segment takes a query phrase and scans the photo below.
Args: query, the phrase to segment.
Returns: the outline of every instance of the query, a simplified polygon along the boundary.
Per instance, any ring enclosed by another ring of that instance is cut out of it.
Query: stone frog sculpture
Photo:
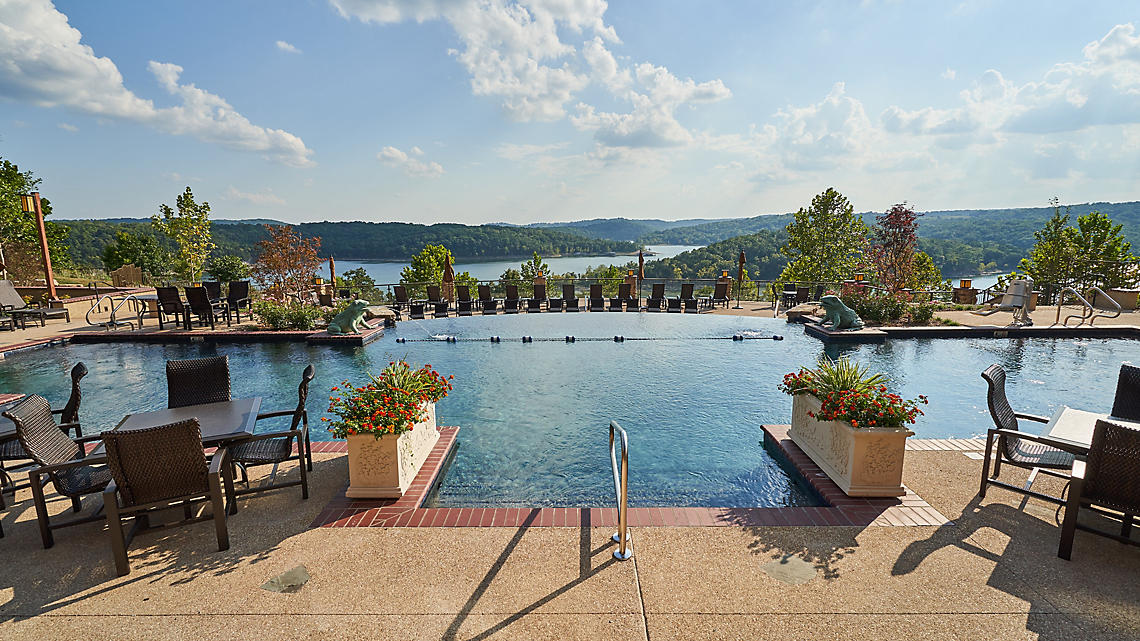
[[[347,308],[335,316],[328,324],[327,333],[331,335],[342,334],[359,334],[361,330],[372,329],[363,321],[365,311],[370,304],[364,300],[353,300]]]
[[[851,329],[855,330],[862,329],[864,325],[861,319],[852,309],[848,307],[836,295],[824,295],[820,301],[825,313],[825,317],[820,326],[829,326],[834,330]]]

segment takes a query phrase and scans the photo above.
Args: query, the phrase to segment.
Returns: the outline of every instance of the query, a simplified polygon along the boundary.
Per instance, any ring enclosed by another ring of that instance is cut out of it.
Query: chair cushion
[[[55,478],[56,489],[62,494],[68,496],[75,496],[100,491],[106,488],[112,478],[109,467],[102,466],[86,466],[73,468],[56,473]]]
[[[242,442],[231,446],[229,450],[233,461],[247,465],[277,463],[287,460],[293,456],[292,438],[274,438]]]

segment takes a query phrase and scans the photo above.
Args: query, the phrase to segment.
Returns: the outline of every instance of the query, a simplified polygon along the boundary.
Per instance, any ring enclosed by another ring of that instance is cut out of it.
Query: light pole
[[[20,195],[23,213],[35,214],[37,227],[47,290],[50,301],[58,298],[56,291],[53,272],[48,244],[44,219],[41,207],[39,191]]]

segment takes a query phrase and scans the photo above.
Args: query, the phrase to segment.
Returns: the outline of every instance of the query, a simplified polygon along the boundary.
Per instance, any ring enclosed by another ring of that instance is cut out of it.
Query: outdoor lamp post
[[[54,300],[58,298],[56,291],[43,214],[41,207],[39,191],[29,194],[21,194],[20,196],[23,213],[35,214],[37,227],[48,295],[50,300]]]

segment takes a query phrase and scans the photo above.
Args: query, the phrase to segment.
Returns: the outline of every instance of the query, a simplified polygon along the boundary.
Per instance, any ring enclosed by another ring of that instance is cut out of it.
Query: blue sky
[[[345,0],[194,2],[0,0],[0,155],[38,174],[59,218],[143,217],[190,185],[219,218],[517,223],[616,216],[639,218],[738,217],[795,210],[830,185],[847,195],[858,210],[882,210],[905,199],[921,210],[1044,205],[1054,195],[1067,202],[1140,200],[1140,5],[1117,2],[623,2],[610,5],[600,0],[425,0]]]

